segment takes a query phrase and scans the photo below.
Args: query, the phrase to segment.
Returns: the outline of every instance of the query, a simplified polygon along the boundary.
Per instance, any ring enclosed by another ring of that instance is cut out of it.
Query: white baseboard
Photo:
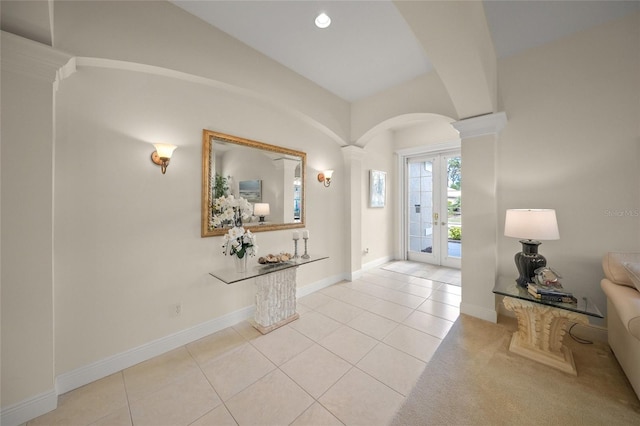
[[[497,323],[497,311],[485,308],[480,306],[463,303],[461,303],[460,308],[460,313],[465,314],[494,323]]]
[[[0,415],[0,425],[7,426],[18,426],[32,419],[47,413],[57,408],[57,399],[58,395],[55,389],[51,390],[3,409]]]
[[[382,258],[368,262],[362,265],[362,270],[364,271],[376,268],[385,264],[395,259],[391,256],[387,256]]]
[[[132,349],[112,356],[80,368],[57,376],[56,381],[56,389],[59,395],[90,383],[147,360],[194,341],[250,318],[254,311],[254,306],[243,308],[225,315],[195,326],[167,336]]]
[[[348,279],[346,274],[340,274],[332,277],[326,278],[322,280],[316,281],[316,282],[296,289],[296,297],[300,298],[308,295],[337,283]]]

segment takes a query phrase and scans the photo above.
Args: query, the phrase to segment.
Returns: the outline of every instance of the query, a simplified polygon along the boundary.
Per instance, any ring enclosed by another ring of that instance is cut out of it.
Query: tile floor
[[[385,425],[389,422],[458,316],[461,294],[459,270],[439,269],[410,262],[394,262],[364,273],[360,280],[336,284],[298,300],[299,319],[264,336],[244,322],[60,396],[58,409],[31,421],[27,425],[150,425],[155,426],[194,425]],[[427,279],[434,274],[444,282]]]

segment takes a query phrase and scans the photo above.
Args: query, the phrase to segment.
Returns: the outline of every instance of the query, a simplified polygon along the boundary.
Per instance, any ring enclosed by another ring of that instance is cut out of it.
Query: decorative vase
[[[238,258],[240,257],[234,255],[234,260],[236,272],[241,273],[243,273],[247,271],[247,258],[248,256],[246,255],[241,258]]]

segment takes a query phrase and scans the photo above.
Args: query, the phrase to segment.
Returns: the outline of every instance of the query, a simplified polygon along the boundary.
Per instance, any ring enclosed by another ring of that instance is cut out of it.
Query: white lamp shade
[[[171,158],[173,152],[177,147],[176,145],[161,143],[155,143],[154,146],[156,149],[159,158]]]
[[[254,208],[254,215],[257,216],[265,216],[270,214],[270,207],[268,203],[255,203]]]
[[[510,237],[535,240],[555,240],[560,239],[555,210],[551,209],[509,209],[506,211],[504,235]]]
[[[329,181],[332,177],[332,173],[333,175],[334,170],[325,170],[323,173],[325,177],[325,179],[329,179]]]

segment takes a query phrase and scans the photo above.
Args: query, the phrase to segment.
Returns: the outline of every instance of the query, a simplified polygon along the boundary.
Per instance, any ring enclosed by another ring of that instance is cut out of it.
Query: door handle
[[[434,223],[438,223],[437,222],[439,218],[439,217],[438,213],[434,213],[433,215],[434,219]]]

